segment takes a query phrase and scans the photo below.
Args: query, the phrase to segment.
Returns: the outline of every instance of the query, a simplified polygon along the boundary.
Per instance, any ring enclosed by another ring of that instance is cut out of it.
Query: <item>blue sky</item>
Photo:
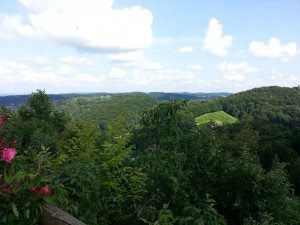
[[[292,87],[300,85],[300,0],[256,0],[250,1],[226,0],[162,0],[114,0],[0,0],[0,94],[29,93],[38,89],[45,89],[47,93],[94,92],[123,92],[140,91],[149,92],[153,91],[174,92],[238,92],[257,87],[275,85]]]

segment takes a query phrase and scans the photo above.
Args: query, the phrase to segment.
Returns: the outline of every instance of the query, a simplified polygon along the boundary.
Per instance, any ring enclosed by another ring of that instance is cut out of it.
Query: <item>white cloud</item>
[[[135,51],[133,52],[129,52],[114,54],[109,54],[108,57],[108,61],[109,63],[118,64],[118,66],[123,67],[130,67],[135,69],[148,70],[152,70],[150,71],[156,70],[160,70],[164,68],[159,64],[160,63],[149,61],[150,60],[144,58],[144,53],[141,51]]]
[[[0,61],[0,72],[1,86],[5,85],[12,84],[22,90],[22,89],[30,87],[33,89],[28,91],[34,90],[33,85],[37,88],[48,86],[56,87],[59,86],[68,86],[73,87],[74,84],[78,84],[83,83],[87,84],[94,85],[100,82],[103,78],[91,74],[83,73],[79,73],[74,69],[68,65],[64,64],[60,65],[57,70],[51,67],[36,67],[32,65],[11,61]],[[63,87],[60,91],[66,91]],[[12,90],[10,91],[14,92],[17,90]]]
[[[30,67],[25,64],[17,62],[12,61],[8,61],[2,60],[0,62],[0,66],[4,69],[2,70],[11,71],[13,73],[14,71],[18,71],[18,70],[22,71],[23,69],[23,71],[28,69]]]
[[[24,24],[23,23],[23,19],[21,15],[14,15],[0,14],[0,39],[10,39],[15,37],[15,35],[29,36],[33,36],[34,35],[34,31],[31,26]]]
[[[0,14],[0,38],[10,38],[16,35],[29,36],[41,38],[55,43],[69,45],[81,50],[98,51],[127,51],[146,48],[150,46],[152,42],[152,24],[153,18],[150,11],[139,6],[134,6],[129,8],[113,9],[113,0],[78,0],[74,1],[70,0],[47,0],[43,1],[33,0],[20,0],[20,3],[25,7],[25,11],[15,15]]]
[[[132,52],[128,52],[113,54],[109,54],[108,57],[108,62],[115,63],[125,63],[129,62],[142,61],[144,57],[144,53],[141,51],[134,51]]]
[[[247,56],[246,52],[243,50],[241,51],[239,51],[234,54],[234,55],[236,58],[245,59]]]
[[[28,65],[37,66],[45,66],[49,65],[50,62],[49,61],[47,57],[38,56],[34,57],[29,56],[25,56],[23,57],[19,57],[15,60],[17,61]]]
[[[245,79],[245,77],[243,75],[239,74],[225,74],[221,77],[223,77],[223,79],[230,81],[241,81]]]
[[[268,82],[268,85],[274,85],[281,86],[292,87],[296,86],[300,84],[300,78],[294,74],[288,73],[284,73],[276,71],[271,71],[270,74],[271,74],[270,79]]]
[[[13,83],[26,82],[30,83],[45,82],[51,82],[55,81],[56,82],[59,80],[57,75],[52,71],[42,71],[36,70],[28,65],[22,63],[10,61],[0,61],[0,78],[2,83]]]
[[[67,56],[62,58],[61,57],[60,62],[67,64],[77,65],[86,66],[90,66],[95,65],[95,62],[89,59],[81,57]]]
[[[193,65],[188,65],[187,69],[193,71],[201,71],[203,69],[201,65],[197,64],[191,64]]]
[[[60,65],[57,71],[58,74],[62,75],[66,75],[75,74],[76,70],[75,72],[75,69],[68,65],[64,64]]]
[[[14,37],[12,30],[13,28],[10,23],[10,21],[8,15],[4,14],[1,14],[0,12],[0,39],[10,39]]]
[[[169,91],[189,91],[193,88],[198,87],[203,84],[201,79],[192,72],[191,71],[187,71],[175,69],[163,69],[153,72],[136,69],[133,73],[131,79],[127,81],[130,86],[134,86],[143,87],[143,91],[162,91],[160,90]]]
[[[228,49],[231,47],[233,38],[229,35],[224,35],[226,36],[222,37],[222,28],[223,28],[222,24],[219,24],[219,21],[214,18],[210,20],[206,35],[203,41],[203,48],[207,53],[218,56],[226,56],[228,53]]]
[[[103,77],[96,77],[95,75],[87,74],[79,74],[74,77],[74,81],[78,83],[84,83],[92,85],[94,85],[102,81],[103,79]]]
[[[126,77],[127,76],[127,72],[126,71],[116,67],[112,67],[109,73],[109,77],[115,79],[122,79]]]
[[[178,49],[178,52],[181,53],[190,53],[194,51],[193,47],[189,46],[185,47],[182,47]]]
[[[223,76],[222,76],[225,80],[234,81],[241,81],[245,79],[246,78],[242,75],[245,73],[249,73],[258,71],[259,70],[255,67],[251,67],[247,62],[244,62],[236,64],[232,63],[227,63],[225,62],[218,65],[219,70],[223,72]]]
[[[163,69],[163,67],[160,63],[148,61],[149,60],[144,60],[138,63],[134,64],[131,65],[133,66],[140,69],[150,71],[154,71]]]
[[[236,64],[232,63],[227,63],[225,62],[220,64],[219,63],[218,67],[221,71],[230,72],[255,72],[259,70],[255,67],[251,67],[247,62],[244,62]]]
[[[297,55],[297,44],[294,42],[289,43],[284,45],[281,44],[279,39],[272,37],[272,39],[271,37],[266,45],[262,42],[260,42],[254,41],[249,44],[249,52],[256,56],[260,57],[273,58],[279,58],[285,61],[286,61]]]
[[[208,91],[226,91],[243,90],[259,85],[254,83],[243,74],[256,71],[256,69],[244,62],[236,64],[230,63],[221,63],[218,68],[222,71],[222,75],[216,79],[213,77],[197,73],[201,66],[197,64],[188,65],[185,70],[173,69],[161,67],[154,70],[148,70],[144,68],[120,66],[122,64],[113,64],[110,69],[99,67],[95,71],[93,67],[90,71],[73,68],[71,64],[61,64],[58,62],[57,66],[48,66],[46,70],[44,67],[28,65],[14,61],[8,61],[0,60],[0,66],[1,92],[22,93],[26,92],[29,93],[34,90],[40,88],[45,88],[48,93],[64,93],[78,91],[87,92],[108,91],[120,91],[124,92],[129,91],[161,91],[170,92],[187,91],[191,92]],[[288,85],[299,83],[299,78],[295,75],[279,75],[274,73],[272,78],[264,78],[264,85],[277,84]],[[145,59],[140,62],[147,62]]]

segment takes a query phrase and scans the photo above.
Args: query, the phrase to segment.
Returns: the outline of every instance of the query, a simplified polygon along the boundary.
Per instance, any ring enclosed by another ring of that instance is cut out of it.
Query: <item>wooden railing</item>
[[[40,219],[38,224],[41,225],[87,225],[85,224],[64,211],[53,205],[47,204],[45,204],[43,208],[43,213]]]

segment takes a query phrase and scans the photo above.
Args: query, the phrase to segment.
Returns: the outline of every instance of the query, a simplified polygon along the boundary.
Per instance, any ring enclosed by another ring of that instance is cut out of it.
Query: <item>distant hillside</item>
[[[155,107],[159,102],[155,99],[146,95],[128,94],[118,94],[120,95],[94,96],[85,96],[71,99],[67,100],[56,101],[54,104],[57,109],[65,111],[73,120],[83,120],[90,121],[98,125],[100,129],[104,128],[109,122],[119,117],[123,117],[126,121],[123,122],[129,126],[134,123],[138,122],[141,116],[145,110]]]
[[[95,97],[106,96],[129,95],[143,95],[152,97],[158,100],[169,100],[173,99],[180,98],[188,100],[201,99],[208,99],[228,96],[231,94],[226,92],[214,93],[189,93],[185,92],[181,93],[172,93],[154,92],[146,93],[142,92],[120,93],[107,93],[101,92],[99,93],[86,93],[64,94],[49,94],[50,99],[54,101],[61,100],[67,100],[75,98],[84,97]],[[30,95],[11,95],[9,96],[0,96],[0,105],[6,106],[7,107],[11,109],[15,109],[20,105],[24,104],[27,100]]]
[[[219,112],[208,113],[196,118],[195,119],[195,120],[198,126],[199,125],[204,124],[209,122],[212,121],[220,125],[227,124],[231,124],[236,122],[237,118],[234,117],[222,111],[217,111]]]
[[[31,95],[12,95],[8,96],[0,96],[0,105],[5,106],[12,110],[17,109],[17,107],[25,103],[29,97]],[[65,95],[59,95],[61,94],[53,95],[55,94],[51,95],[51,94],[47,96],[49,96],[51,100],[55,101],[56,100],[64,100],[70,98],[72,98],[76,96],[75,94]]]
[[[158,100],[169,100],[176,99],[180,98],[188,100],[205,99],[211,99],[215,98],[224,97],[231,95],[231,94],[226,92],[208,93],[189,93],[185,92],[179,93],[172,93],[154,92],[150,92],[152,93],[148,93],[148,95],[157,99]]]

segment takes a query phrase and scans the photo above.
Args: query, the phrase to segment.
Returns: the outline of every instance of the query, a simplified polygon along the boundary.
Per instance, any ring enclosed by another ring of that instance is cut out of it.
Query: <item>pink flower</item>
[[[2,160],[7,162],[10,163],[13,158],[14,158],[17,153],[15,149],[13,148],[4,148],[2,151]]]
[[[37,193],[37,189],[36,188],[32,188],[31,187],[30,192],[34,194]]]
[[[39,194],[40,195],[46,195],[50,193],[50,189],[48,185],[44,186],[44,187],[40,189]]]
[[[0,119],[0,127],[3,123],[3,120],[1,116]]]
[[[0,181],[2,181],[2,176],[4,175],[0,174]]]

